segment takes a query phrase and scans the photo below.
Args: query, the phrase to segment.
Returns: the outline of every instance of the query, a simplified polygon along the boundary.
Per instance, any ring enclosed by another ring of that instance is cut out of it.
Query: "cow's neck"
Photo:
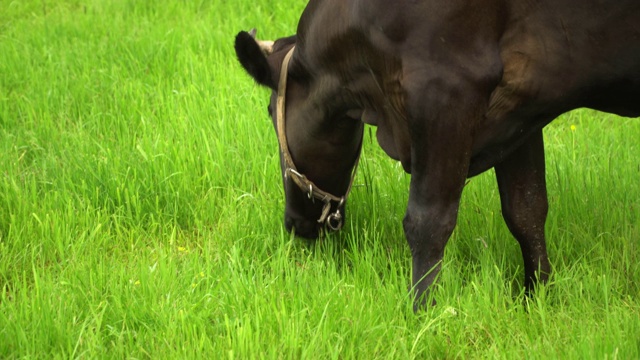
[[[339,99],[343,107],[345,101],[352,113],[362,113],[362,121],[378,127],[377,134],[378,142],[385,152],[394,159],[401,160],[405,169],[409,171],[410,161],[410,152],[404,107],[404,93],[401,86],[401,62],[392,51],[386,51],[372,44],[370,39],[366,36],[366,29],[362,29],[350,21],[349,12],[349,1],[341,0],[311,0],[302,15],[298,27],[299,61],[303,62],[312,75],[323,88],[315,90],[314,106],[326,106]]]

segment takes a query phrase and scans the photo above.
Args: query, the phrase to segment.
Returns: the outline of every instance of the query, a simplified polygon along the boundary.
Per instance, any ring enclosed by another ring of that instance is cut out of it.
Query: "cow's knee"
[[[448,238],[455,228],[456,222],[456,213],[439,207],[432,207],[419,209],[421,208],[410,207],[407,211],[403,220],[403,227],[412,255],[434,255],[441,254],[444,250]]]
[[[502,214],[508,228],[515,238],[519,240],[538,237],[544,233],[544,226],[548,211],[548,202],[546,197],[546,193],[537,189],[530,189],[521,197],[511,197],[502,203]]]

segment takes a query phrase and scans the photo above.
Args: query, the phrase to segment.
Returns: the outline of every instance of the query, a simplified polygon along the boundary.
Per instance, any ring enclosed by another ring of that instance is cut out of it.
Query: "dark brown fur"
[[[251,37],[241,32],[236,39],[236,52],[241,63],[258,82],[275,89],[282,59],[295,40],[296,46],[290,70],[287,94],[287,139],[296,164],[314,183],[337,195],[345,192],[358,148],[363,121],[376,125],[379,144],[392,157],[401,161],[405,170],[412,174],[409,201],[403,225],[413,258],[413,282],[416,308],[420,307],[439,270],[445,245],[455,226],[460,197],[466,178],[495,167],[505,221],[523,250],[526,289],[531,289],[537,281],[546,281],[550,272],[544,233],[547,209],[542,128],[562,113],[583,106],[627,116],[640,116],[640,4],[638,0],[600,1],[541,0],[417,1],[312,0],[302,15],[295,38],[291,38],[267,58],[257,55]],[[311,203],[301,191],[285,179],[285,224],[301,235],[315,238],[320,205]]]

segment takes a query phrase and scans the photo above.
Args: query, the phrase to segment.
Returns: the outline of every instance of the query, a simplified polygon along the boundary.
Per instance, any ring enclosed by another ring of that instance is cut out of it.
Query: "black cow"
[[[310,0],[300,19],[296,35],[273,42],[258,42],[253,34],[242,32],[237,35],[234,46],[240,63],[257,82],[274,90],[269,108],[276,125],[281,147],[283,177],[286,199],[285,226],[306,237],[316,237],[323,223],[337,229],[341,224],[352,171],[359,156],[364,122],[377,126],[377,141],[389,156],[400,161],[411,177],[409,199],[403,226],[413,259],[414,308],[420,308],[439,269],[445,245],[456,224],[459,203],[465,179],[495,167],[504,220],[521,247],[524,260],[526,289],[531,290],[537,281],[546,282],[550,272],[545,243],[544,229],[548,206],[545,179],[543,127],[564,112],[583,106],[630,117],[640,116],[640,0],[479,0],[473,1],[451,0]]]

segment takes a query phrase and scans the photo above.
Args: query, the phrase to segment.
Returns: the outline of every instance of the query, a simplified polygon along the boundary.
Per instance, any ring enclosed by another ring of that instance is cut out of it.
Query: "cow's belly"
[[[554,70],[540,68],[533,58],[522,59],[517,54],[512,63],[505,63],[505,69],[502,81],[491,95],[488,110],[475,126],[474,138],[469,176],[474,176],[489,169],[504,160],[508,155],[525,141],[533,133],[538,131],[562,113],[575,107],[574,103],[563,96],[566,92],[559,74],[545,73]]]
[[[549,29],[529,24],[521,24],[508,30],[501,43],[501,55],[503,62],[503,78],[491,94],[487,111],[474,127],[474,138],[469,176],[474,176],[498,164],[526,140],[533,133],[537,132],[561,114],[580,107],[587,107],[624,116],[635,117],[640,116],[640,44],[632,41],[626,49],[615,52],[620,56],[615,67],[594,57],[590,48],[572,48],[573,53],[567,51],[562,39],[553,32],[541,37]]]
[[[520,96],[506,88],[498,89],[494,92],[489,110],[476,128],[472,152],[469,176],[474,176],[487,170],[498,164],[503,160],[513,151],[528,139],[531,134],[537,132],[563,113],[581,107],[586,107],[627,117],[640,117],[640,86],[633,86],[621,86],[605,91],[596,87],[593,91],[594,96],[587,96],[577,97],[573,96],[559,97],[555,99],[543,99]]]
[[[537,132],[560,114],[561,112],[546,113],[531,111],[517,111],[503,118],[501,122],[496,123],[492,126],[480,129],[476,133],[468,176],[474,176],[488,170],[501,162],[513,151],[526,141],[530,135]]]

